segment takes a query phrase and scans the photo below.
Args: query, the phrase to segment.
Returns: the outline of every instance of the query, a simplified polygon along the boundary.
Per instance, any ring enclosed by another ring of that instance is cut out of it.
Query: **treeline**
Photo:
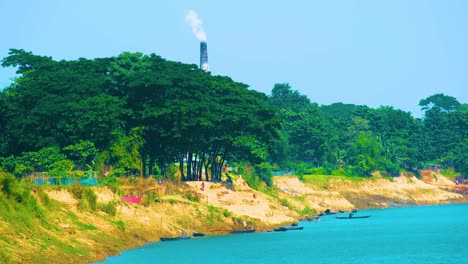
[[[402,170],[416,172],[430,164],[439,165],[445,168],[450,168],[466,175],[468,171],[468,104],[461,104],[453,97],[442,94],[436,94],[421,100],[419,105],[425,113],[422,119],[412,117],[410,113],[387,106],[374,109],[365,106],[337,103],[325,106],[319,106],[294,90],[287,84],[276,84],[269,99],[271,104],[275,106],[281,118],[281,137],[276,143],[275,152],[272,157],[274,161],[282,166],[287,166],[288,162],[301,171],[323,174],[354,175],[365,176],[377,171],[389,175],[398,175]]]
[[[267,184],[272,170],[295,169],[297,173],[316,173],[367,176],[376,171],[396,176],[401,170],[416,170],[429,162],[437,162],[465,174],[468,170],[468,143],[467,139],[468,107],[449,96],[438,94],[421,100],[420,105],[426,112],[423,119],[416,119],[406,112],[389,107],[373,108],[338,103],[327,106],[318,106],[286,84],[276,84],[270,96],[248,89],[247,85],[236,82],[227,77],[210,75],[194,65],[168,61],[154,54],[124,53],[116,57],[67,61],[56,61],[49,57],[40,56],[13,48],[1,64],[5,67],[17,67],[18,78],[0,93],[0,167],[20,177],[35,172],[48,171],[50,175],[77,174],[86,170],[94,170],[115,175],[169,175],[176,163],[182,180],[220,180],[223,165],[250,164]]]
[[[220,180],[221,170],[226,160],[258,164],[266,160],[272,140],[277,137],[279,121],[266,95],[248,89],[246,85],[221,76],[213,76],[201,70],[197,66],[168,61],[154,54],[124,53],[116,57],[90,60],[56,61],[49,57],[38,56],[23,50],[12,50],[2,62],[3,67],[13,66],[17,68],[18,78],[0,94],[1,115],[0,148],[1,163],[3,168],[20,176],[39,171],[57,171],[57,174],[72,173],[77,170],[91,169],[118,174],[129,174],[144,175],[165,174],[173,164],[179,164],[182,180],[193,180],[203,176],[213,180]]]

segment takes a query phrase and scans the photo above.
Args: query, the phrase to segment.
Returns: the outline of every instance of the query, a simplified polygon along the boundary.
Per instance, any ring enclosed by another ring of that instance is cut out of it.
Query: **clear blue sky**
[[[269,94],[275,83],[289,82],[293,88],[319,104],[330,104],[336,102],[368,105],[375,108],[381,105],[390,105],[411,113],[415,116],[421,116],[418,105],[419,100],[437,93],[453,96],[463,103],[468,102],[468,0],[368,0],[364,1],[302,0],[277,1],[273,0],[201,1],[177,0],[166,1],[144,0],[121,1],[117,0],[10,0],[0,1],[0,58],[7,56],[8,48],[21,48],[39,55],[51,56],[55,59],[68,59],[106,57],[115,56],[125,51],[155,53],[167,59],[188,63],[199,64],[199,43],[192,33],[184,18],[189,10],[194,9],[203,21],[207,36],[209,63],[212,74],[229,76],[235,80],[246,83],[253,89]],[[0,88],[5,87],[14,75],[14,69],[0,68]]]

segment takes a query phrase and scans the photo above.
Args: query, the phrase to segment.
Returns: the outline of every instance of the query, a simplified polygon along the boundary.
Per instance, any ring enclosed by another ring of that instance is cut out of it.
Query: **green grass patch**
[[[207,220],[210,225],[214,224],[216,221],[218,222],[222,220],[222,215],[219,208],[210,205],[207,207],[208,211]]]
[[[73,224],[80,228],[82,230],[97,230],[97,227],[93,225],[81,222],[79,219],[77,215],[70,211],[69,213],[68,211],[68,215]]]
[[[286,199],[279,199],[280,204],[283,206],[293,210],[294,209],[294,205],[293,207],[292,204]]]
[[[301,217],[302,218],[307,216],[312,218],[313,217],[315,216],[317,212],[316,211],[315,209],[310,207],[311,206],[306,205],[300,212],[299,210],[299,214]]]
[[[304,183],[311,184],[318,187],[326,189],[326,188],[330,187],[330,181],[334,179],[348,181],[355,182],[359,182],[364,181],[369,179],[368,177],[350,176],[345,176],[325,175],[305,175],[301,178]]]
[[[450,178],[448,179],[453,179],[457,177],[461,176],[461,173],[453,171],[455,170],[451,168],[448,169],[445,169],[440,171],[441,174],[445,177]]]
[[[123,231],[125,231],[125,223],[121,220],[111,220],[110,222],[117,227]]]
[[[90,254],[85,250],[79,247],[75,247],[71,246],[64,242],[59,240],[54,237],[50,236],[46,238],[42,238],[46,246],[52,247],[52,246],[56,248],[60,251],[67,255],[80,254],[86,256]]]
[[[111,202],[107,203],[97,203],[97,209],[106,213],[109,215],[114,216],[117,214],[117,210],[116,203],[114,202]]]

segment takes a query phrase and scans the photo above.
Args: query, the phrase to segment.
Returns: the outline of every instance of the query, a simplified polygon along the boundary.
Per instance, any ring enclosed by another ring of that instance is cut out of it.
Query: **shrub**
[[[225,217],[230,217],[232,215],[231,212],[226,209],[223,211],[224,218]]]
[[[116,203],[114,202],[110,202],[108,203],[98,203],[97,206],[99,210],[104,212],[112,216],[115,216],[117,214],[117,210]]]
[[[300,216],[303,217],[307,217],[305,216],[311,217],[315,216],[316,212],[316,210],[315,209],[310,207],[307,204],[299,213]]]
[[[123,231],[125,231],[125,223],[121,220],[117,220],[115,221],[111,221],[112,225],[113,224]]]
[[[84,188],[86,189],[82,192],[82,196],[80,200],[79,201],[79,206],[80,208],[85,210],[96,211],[97,207],[97,196],[93,191],[93,190],[89,188]]]
[[[155,199],[155,195],[152,193],[148,193],[145,198],[143,203],[145,206],[149,206]]]
[[[200,198],[198,194],[193,192],[187,192],[183,194],[183,197],[193,202],[199,202],[200,200]]]

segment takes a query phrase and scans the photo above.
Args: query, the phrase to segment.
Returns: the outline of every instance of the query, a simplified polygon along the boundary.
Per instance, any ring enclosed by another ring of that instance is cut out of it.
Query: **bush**
[[[104,212],[112,216],[115,216],[117,214],[117,210],[116,203],[114,202],[110,202],[108,203],[98,203],[97,206],[99,210]]]
[[[143,203],[145,206],[149,206],[154,200],[155,202],[155,195],[152,193],[148,193],[145,198]]]
[[[125,231],[125,223],[121,220],[117,220],[115,221],[111,221],[112,225],[113,224],[123,231]]]
[[[316,215],[316,211],[315,209],[310,207],[307,204],[299,213],[299,214],[301,217],[302,218],[308,216],[308,217],[312,217]]]
[[[118,188],[121,184],[120,179],[118,178],[114,175],[104,178],[103,185],[108,186],[115,194],[118,190]]]
[[[224,218],[225,217],[230,217],[232,215],[231,212],[226,209],[223,211]]]
[[[80,208],[84,210],[96,211],[97,207],[97,196],[93,191],[93,190],[89,188],[84,188],[86,189],[82,192],[82,196],[80,200],[79,201],[79,208]]]
[[[200,198],[198,194],[193,192],[185,192],[183,195],[183,197],[193,202],[199,202],[200,200]]]

